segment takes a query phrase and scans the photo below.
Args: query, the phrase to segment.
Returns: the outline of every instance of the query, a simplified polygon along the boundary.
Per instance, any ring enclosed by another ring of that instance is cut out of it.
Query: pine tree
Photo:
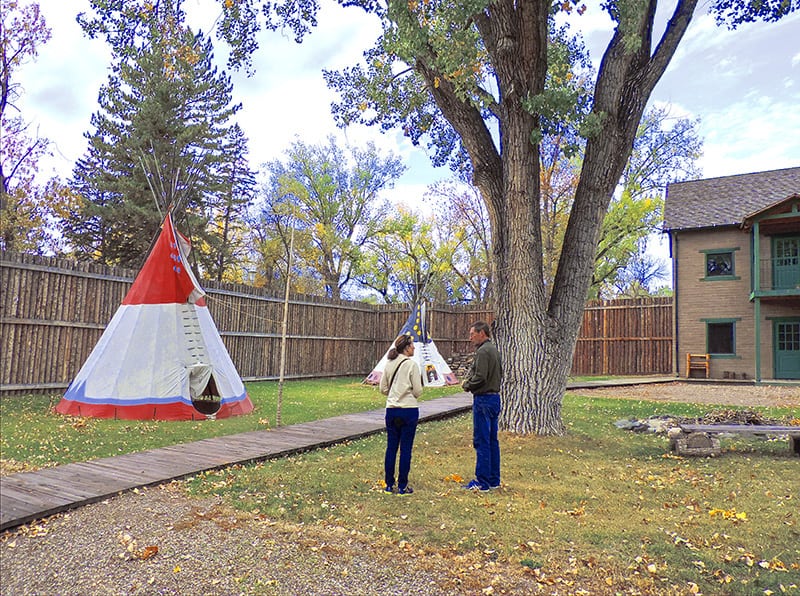
[[[100,110],[91,117],[94,132],[86,134],[89,145],[86,155],[75,165],[71,184],[85,199],[69,223],[66,234],[74,246],[78,257],[131,267],[139,266],[148,252],[167,208],[172,208],[183,230],[189,234],[198,251],[213,251],[218,245],[207,225],[228,192],[225,178],[229,169],[226,147],[232,129],[229,121],[240,107],[232,104],[230,77],[214,68],[211,41],[183,26],[181,11],[162,11],[150,24],[148,41],[138,53],[118,54],[109,80],[99,93]],[[212,260],[206,255],[201,261],[208,263]]]
[[[242,264],[247,262],[247,213],[255,194],[255,172],[249,169],[247,139],[238,124],[232,127],[225,143],[226,160],[220,168],[222,190],[209,205],[209,219],[208,234],[209,250],[202,252],[204,259],[202,267],[207,277],[219,281],[231,281],[240,282],[244,280],[245,272]]]

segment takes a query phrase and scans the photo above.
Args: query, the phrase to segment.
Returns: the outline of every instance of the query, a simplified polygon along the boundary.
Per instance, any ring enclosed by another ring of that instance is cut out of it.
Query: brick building
[[[680,376],[687,376],[687,354],[700,354],[707,364],[709,378],[766,379],[800,379],[800,167],[668,184],[665,205],[664,230],[669,234],[675,302],[675,358]],[[702,365],[690,372],[706,373]]]

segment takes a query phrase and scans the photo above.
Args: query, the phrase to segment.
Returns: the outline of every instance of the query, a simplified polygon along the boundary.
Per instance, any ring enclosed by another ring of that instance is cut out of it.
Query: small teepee
[[[398,335],[408,334],[413,338],[415,349],[414,358],[418,364],[422,375],[423,385],[428,386],[458,385],[459,381],[439,352],[434,342],[428,335],[425,320],[425,303],[418,303],[412,310],[411,314]],[[388,359],[388,349],[387,352],[363,382],[369,384],[379,384]]]
[[[167,214],[158,239],[132,286],[93,350],[55,409],[65,415],[128,419],[187,420],[247,414],[253,410],[253,405],[206,306],[205,295],[188,265],[189,241],[174,229],[172,217]]]

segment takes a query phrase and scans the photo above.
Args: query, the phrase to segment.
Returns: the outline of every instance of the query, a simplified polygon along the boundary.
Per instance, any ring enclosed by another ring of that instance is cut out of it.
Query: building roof
[[[800,166],[784,169],[674,183],[668,185],[665,202],[664,217],[664,230],[703,228],[719,226],[738,225],[749,215],[763,210],[800,192]]]

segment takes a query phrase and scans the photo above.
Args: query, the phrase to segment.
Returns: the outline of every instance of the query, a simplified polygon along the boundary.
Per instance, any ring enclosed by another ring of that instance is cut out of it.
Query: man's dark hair
[[[491,331],[490,327],[486,322],[482,321],[477,321],[470,326],[470,329],[474,329],[477,332],[483,332],[487,337],[491,337]]]

